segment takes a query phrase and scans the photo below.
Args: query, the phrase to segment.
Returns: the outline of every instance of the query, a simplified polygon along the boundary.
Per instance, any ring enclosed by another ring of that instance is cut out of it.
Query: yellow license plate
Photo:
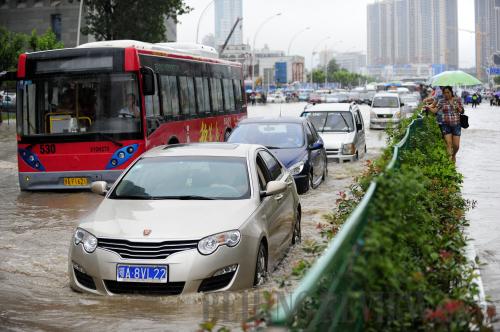
[[[84,186],[88,185],[88,179],[86,178],[80,178],[76,177],[74,178],[64,178],[64,185],[67,186]]]

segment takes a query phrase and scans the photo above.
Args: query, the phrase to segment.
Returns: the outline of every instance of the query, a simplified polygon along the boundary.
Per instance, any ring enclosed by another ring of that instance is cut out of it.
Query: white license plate
[[[132,265],[118,264],[116,270],[116,280],[123,282],[146,282],[167,283],[168,279],[168,266],[161,266],[139,265]]]

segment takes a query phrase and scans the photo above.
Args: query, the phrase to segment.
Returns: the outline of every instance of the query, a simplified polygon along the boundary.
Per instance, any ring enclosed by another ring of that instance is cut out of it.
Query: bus
[[[86,44],[73,48],[20,54],[17,73],[17,127],[19,182],[21,190],[85,189],[90,187],[91,183],[99,180],[113,183],[125,168],[144,151],[159,145],[195,142],[224,141],[242,117],[246,117],[246,102],[243,87],[242,68],[240,64],[218,59],[214,49],[203,46],[186,49],[171,47],[169,43],[152,44],[135,41],[105,41]]]

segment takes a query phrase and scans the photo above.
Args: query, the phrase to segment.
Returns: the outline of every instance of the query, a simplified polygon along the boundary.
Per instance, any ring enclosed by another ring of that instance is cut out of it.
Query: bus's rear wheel
[[[227,129],[225,132],[224,137],[224,142],[228,142],[226,141],[228,140],[230,135],[231,135],[231,130]]]
[[[172,138],[168,141],[167,145],[178,144],[179,144],[179,140],[176,138]]]

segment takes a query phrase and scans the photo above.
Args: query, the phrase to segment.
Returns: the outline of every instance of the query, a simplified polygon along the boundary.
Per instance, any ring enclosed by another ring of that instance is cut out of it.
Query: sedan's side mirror
[[[400,104],[401,108],[402,107],[405,105],[402,101]]]
[[[279,181],[271,181],[267,183],[266,190],[262,192],[261,193],[261,197],[271,196],[277,194],[279,194],[287,190],[287,184],[283,182]]]
[[[318,142],[313,143],[309,145],[308,149],[311,150],[318,150],[323,148],[324,146],[324,144],[323,143],[318,141]]]
[[[103,181],[96,181],[91,183],[91,191],[94,193],[101,195],[105,195],[107,192],[107,182]]]

